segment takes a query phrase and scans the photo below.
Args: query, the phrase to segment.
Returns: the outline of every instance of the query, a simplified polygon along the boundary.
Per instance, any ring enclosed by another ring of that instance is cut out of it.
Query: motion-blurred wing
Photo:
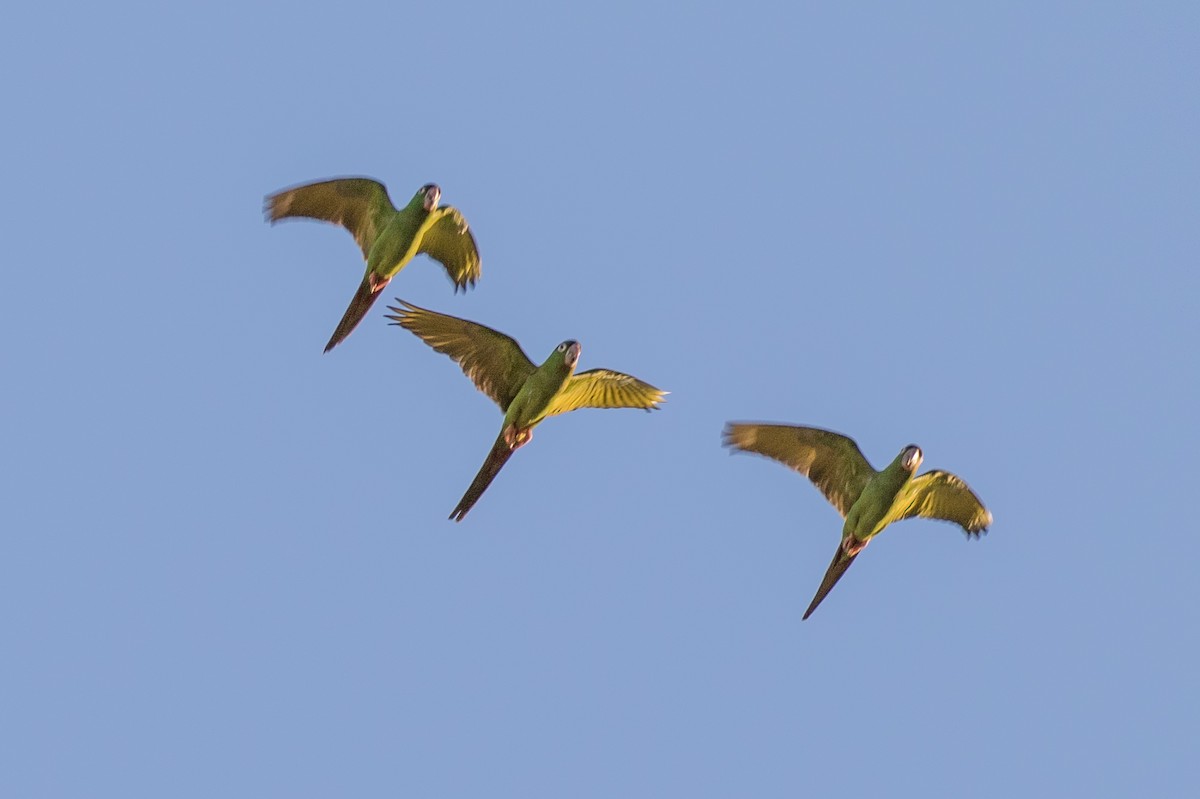
[[[634,408],[650,410],[658,408],[668,393],[627,374],[605,369],[593,369],[573,375],[559,394],[552,399],[546,413],[547,417],[586,407],[597,408]]]
[[[725,445],[739,450],[756,453],[776,460],[807,476],[844,518],[870,480],[876,473],[853,440],[840,434],[818,428],[773,424],[743,423],[728,423],[723,433]]]
[[[955,475],[945,471],[933,470],[915,478],[906,486],[897,506],[900,510],[897,520],[918,517],[943,520],[959,524],[968,535],[977,537],[992,524],[992,515],[965,482]]]
[[[455,208],[443,205],[430,214],[434,218],[422,237],[418,252],[426,254],[443,265],[455,286],[455,292],[473,286],[481,274],[481,260],[474,237],[463,215]]]
[[[382,183],[368,178],[342,178],[293,187],[268,196],[265,202],[265,215],[271,223],[287,218],[304,217],[327,221],[344,227],[352,234],[366,258],[376,237],[396,211]]]
[[[389,306],[394,315],[387,316],[394,323],[412,332],[437,351],[446,354],[459,364],[463,371],[481,391],[493,399],[503,410],[507,409],[527,379],[536,369],[515,340],[504,334],[482,325],[455,317],[430,311],[397,299],[401,307]]]

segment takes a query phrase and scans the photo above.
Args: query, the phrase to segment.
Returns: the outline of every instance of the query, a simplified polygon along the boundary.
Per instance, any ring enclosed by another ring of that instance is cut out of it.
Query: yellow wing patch
[[[668,393],[627,374],[605,369],[594,369],[573,375],[563,389],[550,403],[546,415],[551,416],[586,407],[597,408],[633,408],[649,410],[658,408]]]
[[[965,482],[954,474],[939,470],[932,470],[913,479],[906,487],[901,505],[900,519],[919,517],[943,520],[958,524],[970,536],[980,536],[992,523],[992,515]]]
[[[450,206],[441,206],[430,214],[431,220],[421,238],[417,253],[425,253],[443,265],[454,284],[456,293],[474,285],[481,275],[481,260],[475,239],[463,215],[456,209]]]

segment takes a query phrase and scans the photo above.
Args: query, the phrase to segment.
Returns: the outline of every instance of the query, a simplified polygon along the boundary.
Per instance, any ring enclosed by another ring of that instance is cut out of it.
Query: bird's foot
[[[870,539],[860,540],[855,535],[850,535],[843,541],[843,550],[847,556],[855,556],[864,549],[869,543]]]
[[[515,426],[511,425],[505,428],[504,435],[504,439],[510,450],[514,450],[528,443],[533,438],[532,430],[518,430]]]

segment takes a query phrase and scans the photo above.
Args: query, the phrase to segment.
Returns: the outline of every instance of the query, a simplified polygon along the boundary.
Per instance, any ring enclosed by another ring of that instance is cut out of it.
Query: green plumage
[[[629,375],[605,369],[574,373],[581,348],[573,339],[560,343],[540,367],[533,363],[513,338],[483,325],[430,311],[397,299],[399,306],[388,306],[393,313],[386,318],[415,334],[434,349],[451,357],[479,389],[497,403],[505,415],[501,431],[478,474],[449,518],[461,521],[513,453],[532,438],[532,429],[548,417],[584,407],[657,409],[667,393]]]
[[[444,266],[457,291],[474,285],[481,273],[481,263],[475,240],[463,215],[451,206],[439,205],[440,189],[433,183],[420,188],[405,207],[399,210],[394,207],[383,184],[369,178],[342,178],[293,187],[268,196],[265,201],[265,216],[272,223],[288,218],[312,218],[340,225],[353,235],[366,260],[366,273],[351,302],[325,348],[326,353],[348,336],[365,315],[391,280],[418,254],[426,254]]]
[[[803,618],[808,618],[874,536],[896,521],[916,517],[939,519],[959,524],[970,538],[986,531],[993,517],[963,480],[948,472],[935,470],[913,477],[924,457],[916,445],[907,445],[883,471],[874,470],[851,438],[819,428],[754,423],[728,423],[724,431],[724,444],[734,449],[759,454],[778,461],[808,477],[844,518],[842,539],[824,579]]]

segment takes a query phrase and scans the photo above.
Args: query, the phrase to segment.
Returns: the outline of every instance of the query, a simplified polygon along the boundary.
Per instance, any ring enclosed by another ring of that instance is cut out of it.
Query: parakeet
[[[479,472],[449,517],[460,522],[474,505],[515,450],[531,441],[533,428],[547,417],[586,407],[656,409],[668,393],[631,376],[606,369],[594,369],[574,374],[582,346],[574,339],[559,344],[541,365],[536,367],[513,338],[477,323],[425,310],[397,298],[398,307],[390,306],[392,323],[411,331],[434,349],[451,357],[482,392],[494,400],[505,414],[501,430]]]
[[[370,178],[341,178],[297,186],[268,196],[265,200],[265,216],[272,224],[284,218],[304,217],[327,221],[344,227],[354,236],[366,260],[366,273],[355,295],[325,348],[326,353],[350,334],[380,295],[383,289],[417,254],[425,253],[444,266],[457,291],[474,285],[481,273],[481,261],[475,240],[463,215],[453,207],[439,204],[441,189],[432,183],[422,186],[403,209],[396,210],[383,184]]]
[[[845,519],[841,543],[803,619],[808,618],[874,536],[896,521],[914,517],[939,519],[959,524],[969,536],[979,537],[992,524],[992,515],[962,479],[946,471],[933,470],[914,477],[924,457],[918,446],[908,444],[882,472],[873,469],[853,440],[841,434],[817,428],[776,424],[726,423],[722,443],[734,449],[763,455],[781,462],[808,477]]]

